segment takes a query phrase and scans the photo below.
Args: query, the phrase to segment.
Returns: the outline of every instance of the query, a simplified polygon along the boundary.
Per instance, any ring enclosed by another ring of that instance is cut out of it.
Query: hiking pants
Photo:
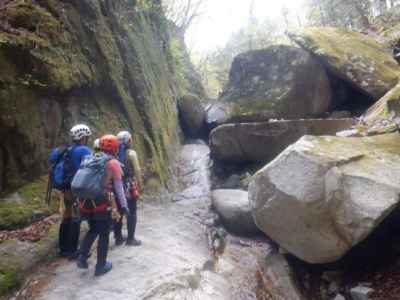
[[[64,193],[63,201],[64,207],[62,222],[61,222],[59,230],[59,246],[61,254],[68,255],[72,255],[77,251],[79,242],[80,229],[81,219],[80,221],[79,209],[76,200],[73,196],[71,192],[67,190]]]
[[[111,218],[110,217],[106,219],[88,219],[89,229],[85,237],[82,242],[80,251],[81,259],[85,260],[89,257],[90,249],[98,236],[97,251],[97,263],[96,268],[100,268],[104,266],[106,262],[107,258],[109,242],[109,235]]]
[[[128,240],[133,240],[135,237],[135,233],[137,221],[137,200],[128,199],[128,207],[130,211],[130,215],[128,216],[127,217]],[[113,228],[114,230],[114,238],[117,239],[121,239],[122,237],[122,226],[123,222],[122,217],[118,220],[114,220]]]

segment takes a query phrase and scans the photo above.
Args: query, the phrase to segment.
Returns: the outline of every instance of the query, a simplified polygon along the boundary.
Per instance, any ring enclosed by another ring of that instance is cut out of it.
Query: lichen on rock
[[[384,47],[371,37],[365,34],[340,28],[326,27],[322,28],[314,27],[310,27],[295,32],[289,33],[289,37],[300,46],[314,55],[325,65],[340,78],[349,82],[356,88],[377,99],[381,97],[398,83],[400,68],[398,64],[391,55]]]
[[[47,178],[43,177],[25,185],[11,193],[3,197],[0,197],[0,230],[8,230],[25,227],[35,221],[43,218],[57,211],[60,198],[60,196],[56,190],[53,194],[53,200],[50,207],[47,206],[44,198],[46,193],[47,183]]]
[[[319,116],[330,109],[332,100],[331,89],[326,72],[322,65],[303,49],[285,45],[275,45],[264,49],[245,52],[235,57],[230,70],[229,82],[217,102],[208,110],[207,123],[217,125],[229,122],[263,121],[273,118],[279,118],[292,119]]]

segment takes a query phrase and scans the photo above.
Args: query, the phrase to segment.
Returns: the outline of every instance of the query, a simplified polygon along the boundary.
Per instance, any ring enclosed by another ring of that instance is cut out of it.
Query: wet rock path
[[[216,229],[210,225],[212,217],[210,210],[210,185],[208,173],[209,157],[209,148],[203,145],[185,145],[180,153],[179,170],[179,179],[183,186],[182,190],[172,195],[161,195],[157,203],[141,203],[139,211],[139,220],[137,234],[144,244],[140,247],[112,246],[109,253],[109,260],[113,263],[114,269],[105,276],[97,278],[92,275],[95,262],[95,255],[91,258],[89,270],[79,270],[73,262],[55,263],[48,271],[50,276],[32,299],[48,300],[53,299],[63,300],[126,299],[252,299],[262,299],[256,295],[260,287],[258,264],[257,260],[265,255],[268,248],[264,241],[245,240],[228,235],[225,239],[215,240]],[[210,246],[218,247],[213,255]],[[17,299],[26,299],[21,292]]]

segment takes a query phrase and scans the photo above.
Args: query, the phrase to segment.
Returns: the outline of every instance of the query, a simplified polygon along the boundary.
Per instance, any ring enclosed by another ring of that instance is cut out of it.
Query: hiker
[[[73,141],[71,145],[62,150],[59,148],[53,149],[50,155],[50,162],[53,164],[51,170],[49,184],[50,182],[50,194],[53,187],[61,191],[63,195],[63,199],[60,204],[60,210],[62,214],[62,221],[59,230],[59,248],[61,256],[73,259],[78,256],[78,249],[80,230],[80,218],[77,200],[71,193],[71,182],[81,163],[84,157],[91,154],[91,150],[86,146],[91,133],[90,128],[83,124],[79,124],[72,127],[70,131],[70,135]]]
[[[103,275],[112,269],[112,263],[107,261],[107,257],[109,242],[109,234],[111,226],[112,203],[117,198],[121,213],[129,216],[129,210],[127,206],[127,201],[124,192],[122,180],[122,170],[119,162],[115,157],[118,150],[118,140],[116,136],[112,135],[106,135],[100,138],[100,148],[101,152],[86,158],[72,183],[72,191],[81,198],[80,203],[80,210],[83,218],[88,221],[89,229],[81,245],[80,255],[76,265],[80,268],[87,269],[88,265],[87,261],[91,247],[98,236],[97,251],[97,263],[95,269],[95,276]]]
[[[127,223],[128,235],[126,241],[126,245],[131,246],[141,246],[141,241],[135,238],[135,234],[137,221],[137,201],[139,197],[139,192],[141,185],[141,171],[136,151],[132,150],[132,135],[127,131],[120,131],[117,136],[119,142],[118,159],[122,165],[124,187],[130,213],[127,217]],[[123,222],[122,217],[115,220],[113,225],[115,241],[116,245],[121,245],[124,241],[122,234],[122,226]]]

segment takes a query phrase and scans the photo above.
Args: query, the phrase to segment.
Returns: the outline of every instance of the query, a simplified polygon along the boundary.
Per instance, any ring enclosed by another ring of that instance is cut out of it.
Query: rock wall
[[[0,29],[0,137],[2,142],[0,148],[0,191],[11,189],[45,172],[47,168],[46,157],[51,147],[68,141],[67,131],[74,123],[83,122],[94,128],[94,138],[106,132],[115,132],[121,129],[133,130],[136,148],[141,159],[146,160],[148,177],[155,179],[156,184],[166,183],[169,162],[179,141],[176,99],[184,91],[177,68],[177,55],[171,48],[171,40],[167,22],[156,0],[139,1],[83,0],[55,1],[51,0],[17,0],[9,2],[1,11],[2,25]]]

